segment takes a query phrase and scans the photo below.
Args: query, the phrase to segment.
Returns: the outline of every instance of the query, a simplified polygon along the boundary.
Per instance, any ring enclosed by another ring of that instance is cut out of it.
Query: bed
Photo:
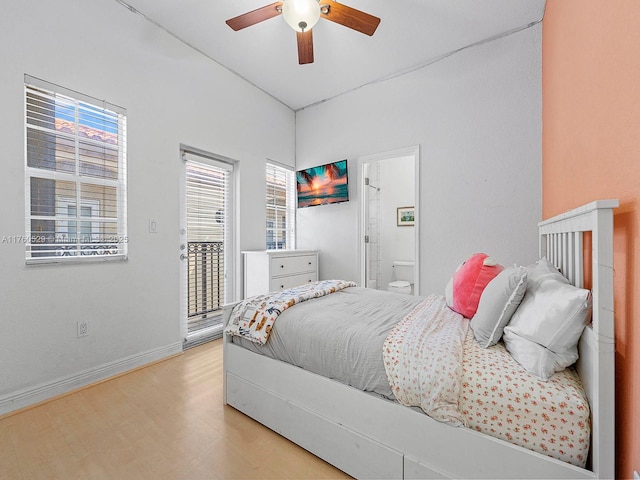
[[[262,348],[225,334],[224,341],[224,401],[356,478],[614,478],[614,376],[612,239],[613,233],[613,208],[618,206],[617,200],[600,200],[539,223],[540,257],[549,259],[574,286],[582,287],[585,270],[591,273],[592,323],[583,330],[578,346],[579,358],[574,367],[561,374],[578,377],[588,404],[588,458],[579,466],[467,426],[451,426],[452,421],[435,420],[416,407],[408,407],[390,399],[387,383],[371,376],[346,384],[341,372],[331,374],[334,378],[323,375],[323,365],[306,368],[304,355],[309,349],[305,343],[316,343],[317,335],[295,339],[303,358],[276,359],[277,353],[267,351],[282,341],[287,329],[284,313],[311,310],[328,312],[319,307],[325,297],[295,305],[281,315],[274,325],[269,341]],[[406,296],[400,309],[403,316],[428,303],[430,308],[441,309],[439,300],[429,297],[431,304],[417,297]],[[346,299],[358,287],[350,287],[326,297],[342,298],[345,303],[334,311],[343,316],[358,307]],[[361,352],[346,362],[363,370],[373,353]],[[583,265],[584,232],[590,232],[591,254],[590,265]],[[365,304],[375,310],[384,308],[384,298],[378,303],[365,291]],[[233,305],[225,306],[225,326],[229,323]],[[383,326],[374,335],[386,336],[390,327]],[[462,416],[475,416],[467,408]],[[326,357],[340,354],[327,352]],[[467,331],[465,344],[470,341]]]

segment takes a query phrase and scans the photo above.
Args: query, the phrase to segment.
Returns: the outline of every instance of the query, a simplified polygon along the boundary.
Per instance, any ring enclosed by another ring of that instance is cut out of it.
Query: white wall
[[[128,191],[129,261],[116,263],[25,267],[24,244],[0,244],[0,414],[113,373],[180,350],[180,284],[179,237],[180,215],[180,142],[239,161],[241,174],[239,212],[240,234],[239,249],[265,248],[265,212],[256,206],[265,204],[264,165],[266,157],[293,166],[295,149],[294,112],[113,1],[59,0],[33,0],[26,2],[4,2],[0,10],[0,103],[3,107],[0,118],[3,170],[0,180],[1,235],[24,235],[24,104],[23,77],[25,73],[127,108],[128,114]],[[90,336],[76,339],[76,320],[89,319]],[[147,233],[149,218],[157,220],[158,234]]]
[[[446,282],[459,263],[474,252],[486,251],[505,263],[528,263],[537,258],[537,224],[541,216],[541,29],[540,23],[521,32],[462,51],[419,70],[388,81],[376,83],[298,112],[296,116],[296,155],[299,169],[343,158],[349,159],[351,201],[347,203],[298,211],[298,247],[320,249],[320,278],[343,278],[357,281],[359,277],[358,192],[356,186],[359,173],[358,157],[416,145],[420,145],[420,294],[443,293]]]

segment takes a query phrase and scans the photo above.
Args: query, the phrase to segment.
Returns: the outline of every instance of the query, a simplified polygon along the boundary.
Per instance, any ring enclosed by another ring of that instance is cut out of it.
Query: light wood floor
[[[130,479],[306,479],[351,478],[345,474],[234,409],[222,404],[222,342],[216,341],[188,350],[184,354],[85,389],[13,415],[0,419],[0,478],[13,480]]]

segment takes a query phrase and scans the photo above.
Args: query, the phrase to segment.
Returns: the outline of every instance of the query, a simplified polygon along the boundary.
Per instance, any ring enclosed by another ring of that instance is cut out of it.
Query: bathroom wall
[[[380,234],[380,273],[378,287],[385,290],[392,279],[392,263],[397,260],[404,261],[415,261],[415,234],[413,226],[397,226],[397,207],[414,206],[414,196],[415,184],[414,175],[415,167],[413,157],[400,157],[380,161],[380,172],[379,185],[380,207],[378,211],[379,217],[378,221]]]

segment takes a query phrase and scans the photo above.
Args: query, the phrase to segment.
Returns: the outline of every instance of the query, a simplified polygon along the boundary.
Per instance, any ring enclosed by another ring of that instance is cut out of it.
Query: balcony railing
[[[92,240],[65,238],[56,239],[51,236],[48,237],[35,235],[29,245],[29,250],[32,258],[47,257],[65,257],[88,256],[99,256],[116,255],[121,253],[121,244],[112,242],[107,240]]]
[[[220,310],[224,300],[224,259],[223,242],[188,242],[187,247],[188,317],[189,329],[198,329],[202,319],[210,317],[212,313]]]

